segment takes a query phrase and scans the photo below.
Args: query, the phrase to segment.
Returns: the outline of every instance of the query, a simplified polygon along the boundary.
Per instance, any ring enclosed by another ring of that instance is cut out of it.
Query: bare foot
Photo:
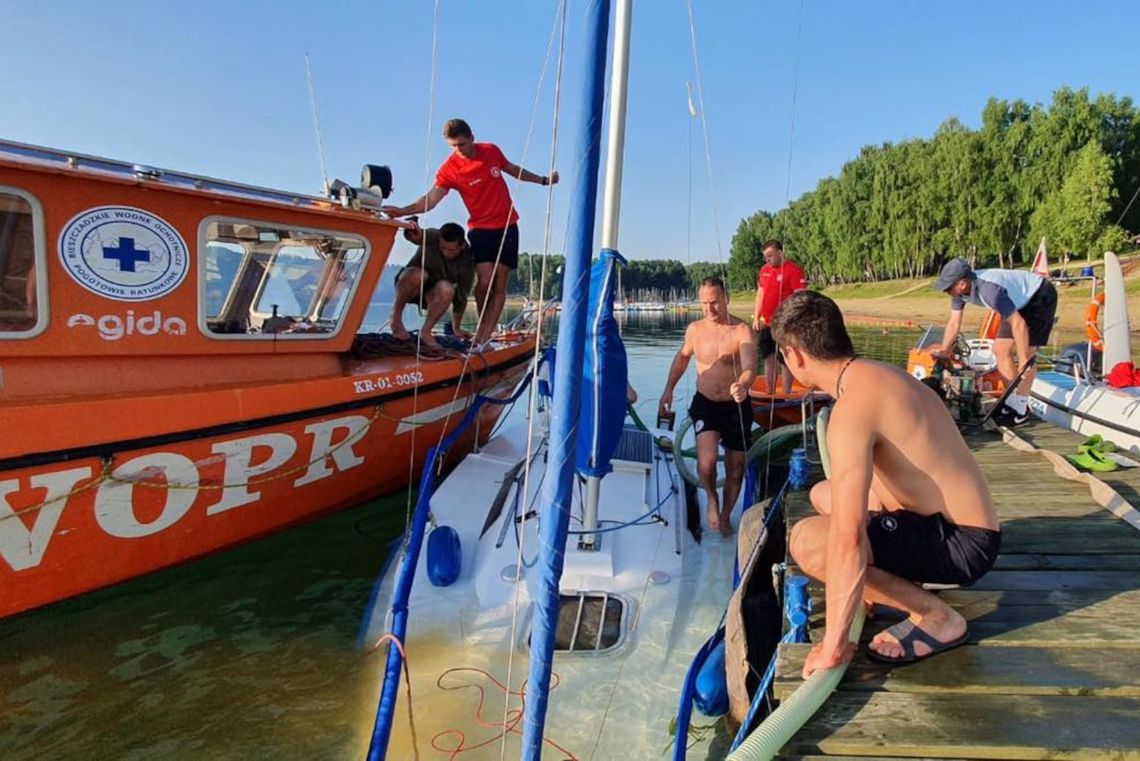
[[[717,530],[720,528],[718,511],[714,508],[710,506],[707,511],[707,519],[710,530]]]
[[[439,343],[434,338],[431,333],[421,333],[419,335],[419,340],[421,345],[434,349],[440,349],[441,347]]]
[[[403,326],[402,322],[393,320],[390,324],[390,331],[394,338],[401,340],[409,340],[411,337],[407,329]]]
[[[733,529],[730,517],[730,512],[725,512],[719,516],[719,520],[718,520],[720,531],[723,536],[731,536],[733,532]]]
[[[952,642],[963,636],[967,629],[967,623],[960,614],[948,608],[947,611],[937,611],[917,620],[912,614],[911,619],[914,625],[939,642]],[[874,637],[869,646],[874,652],[887,658],[901,658],[905,653],[897,638],[888,630],[884,630]],[[914,656],[920,658],[932,652],[932,648],[925,642],[918,640],[913,643]]]

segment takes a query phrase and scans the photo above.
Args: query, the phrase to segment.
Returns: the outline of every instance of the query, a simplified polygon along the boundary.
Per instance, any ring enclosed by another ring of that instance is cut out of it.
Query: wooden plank
[[[1039,519],[1027,518],[1002,523],[1002,550],[1006,552],[1029,553],[1092,554],[1119,554],[1140,552],[1140,533],[1114,518],[1110,522],[1088,518],[1071,519],[1067,518]]]
[[[894,692],[991,694],[1140,696],[1140,686],[1134,676],[1140,673],[1140,649],[1062,648],[1041,648],[998,646],[989,647],[965,646],[902,668],[875,663],[860,653],[851,664],[839,688],[843,691],[890,691]],[[774,687],[776,697],[782,701],[799,685],[803,662],[812,645],[786,645],[781,647]]]
[[[994,570],[1123,570],[1140,571],[1140,554],[1102,554],[1098,555],[1027,553],[1001,553],[995,562]],[[1140,573],[1136,577],[1140,581]]]
[[[1140,698],[1123,697],[1028,695],[945,695],[881,692],[871,694],[836,692],[785,748],[784,753],[799,754],[881,755],[1007,759],[1075,759],[1096,756],[1140,760]]]
[[[940,598],[952,606],[959,607],[985,602],[999,604],[1003,607],[1031,605],[1051,605],[1067,610],[1104,606],[1108,615],[1115,615],[1131,609],[1140,609],[1140,590],[1119,591],[1098,600],[1091,599],[1087,592],[1055,590],[1047,592],[1016,590],[979,590],[971,588],[945,590],[938,593]]]
[[[1106,591],[1123,591],[1135,589],[1140,585],[1140,577],[1133,571],[1099,570],[992,570],[977,581],[971,588],[978,590],[1091,590],[1094,598]]]
[[[970,623],[970,642],[984,646],[1004,645],[1069,647],[1093,645],[1108,648],[1140,648],[1140,606],[1134,593],[1115,594],[1108,592],[1098,596],[1086,591],[1071,593],[1059,603],[1050,603],[1047,596],[1039,595],[1039,601],[1031,602],[1034,592],[1024,591],[1024,604],[1012,605],[1005,602],[1003,596],[1011,593],[997,590],[998,597],[986,599],[984,590],[973,591],[972,599],[954,601],[945,597]],[[868,621],[864,629],[864,642],[900,619],[902,613],[884,615]],[[818,638],[823,625],[825,605],[813,602],[812,631],[813,638]]]
[[[987,605],[992,607],[1012,610],[1019,607],[1052,607],[1062,612],[1083,610],[1106,617],[1128,616],[1131,611],[1140,611],[1140,590],[1107,591],[1102,594],[1090,594],[1089,590],[1013,590],[979,589],[972,587],[968,588],[941,590],[937,594],[941,600],[959,610]],[[812,584],[810,591],[813,613],[821,616],[826,609],[822,586]],[[901,612],[896,616],[884,616],[888,618],[901,617]],[[876,612],[881,613],[886,609],[879,607]]]
[[[1004,607],[1051,605],[1065,611],[1095,608],[1106,615],[1116,615],[1140,608],[1140,590],[1133,589],[1113,592],[1109,595],[1103,595],[1093,598],[1084,590],[1065,591],[1016,590],[963,588],[959,589],[945,589],[938,592],[938,596],[948,605],[958,608],[987,603]],[[816,614],[822,614],[828,606],[824,604],[822,588],[814,584],[811,588],[812,608]],[[884,608],[879,607],[876,611],[884,612]]]

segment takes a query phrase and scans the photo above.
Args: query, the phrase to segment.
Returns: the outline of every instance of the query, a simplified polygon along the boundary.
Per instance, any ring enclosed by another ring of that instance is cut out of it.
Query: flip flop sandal
[[[880,654],[868,645],[866,649],[867,656],[874,661],[887,664],[904,665],[927,659],[932,656],[963,645],[968,639],[968,630],[953,641],[945,642],[938,640],[922,629],[917,627],[909,618],[885,630],[894,637],[903,650],[903,655],[898,657],[891,657]],[[930,648],[930,652],[920,656],[915,654],[914,646],[916,642],[922,642]]]
[[[1113,460],[1107,459],[1098,451],[1094,449],[1089,449],[1082,446],[1075,455],[1066,455],[1066,459],[1075,466],[1091,472],[1110,472],[1119,469],[1119,464]]]
[[[1077,448],[1078,452],[1087,449],[1095,450],[1101,453],[1108,453],[1115,452],[1117,448],[1113,442],[1106,440],[1099,434],[1095,434],[1085,439]]]

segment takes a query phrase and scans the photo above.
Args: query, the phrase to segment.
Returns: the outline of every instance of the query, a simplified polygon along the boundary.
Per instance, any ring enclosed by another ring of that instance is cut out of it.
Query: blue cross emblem
[[[120,237],[118,247],[103,247],[103,253],[105,258],[118,260],[120,272],[136,272],[136,262],[150,262],[150,253],[147,249],[135,249],[135,239],[130,237]]]

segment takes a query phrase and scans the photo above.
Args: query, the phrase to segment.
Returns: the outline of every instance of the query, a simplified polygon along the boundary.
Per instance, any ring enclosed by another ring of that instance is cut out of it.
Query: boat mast
[[[610,85],[610,120],[607,141],[606,175],[604,188],[601,245],[603,251],[618,252],[618,239],[625,132],[632,0],[617,0],[615,16],[614,45]],[[598,511],[601,476],[589,476],[587,480],[586,506],[583,521],[583,530],[592,531],[598,527]],[[583,534],[579,545],[581,549],[594,550],[599,546],[597,534]]]
[[[617,0],[615,16],[613,60],[610,83],[610,119],[607,140],[607,151],[601,241],[601,248],[617,252],[625,133],[632,0]]]
[[[563,307],[560,318],[549,434],[549,461],[543,482],[540,512],[541,551],[536,564],[538,578],[533,587],[534,605],[521,758],[536,761],[541,757],[560,599],[560,581],[564,564],[575,473],[578,426],[580,418],[590,274],[594,228],[610,7],[610,0],[592,0],[587,7],[585,30],[587,44],[583,98],[584,121],[578,149],[570,155],[581,157],[581,172],[574,190],[572,213],[577,222],[570,230],[563,278]]]

